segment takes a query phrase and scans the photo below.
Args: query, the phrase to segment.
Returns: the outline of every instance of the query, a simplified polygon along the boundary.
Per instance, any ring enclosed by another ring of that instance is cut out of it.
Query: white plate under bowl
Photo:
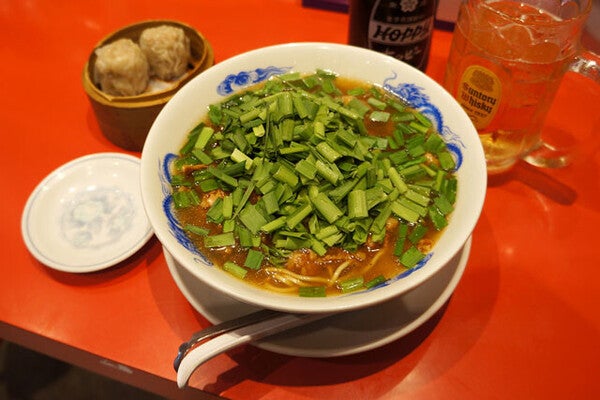
[[[404,294],[382,303],[360,310],[342,313],[267,338],[255,343],[258,347],[281,354],[308,357],[330,357],[348,355],[371,350],[389,343],[406,335],[427,321],[447,302],[461,278],[469,257],[472,239],[469,238],[462,249],[436,274],[419,286]],[[184,268],[163,248],[168,267],[176,283],[186,298],[196,310],[214,324],[235,318],[259,310],[259,308],[240,302],[226,296],[195,278]]]
[[[95,271],[110,267],[134,254],[149,240],[153,232],[143,208],[139,181],[140,169],[140,159],[133,156],[119,153],[99,153],[81,157],[66,163],[49,174],[34,190],[26,203],[22,217],[21,226],[23,238],[27,247],[34,257],[47,266],[61,271],[82,273]]]

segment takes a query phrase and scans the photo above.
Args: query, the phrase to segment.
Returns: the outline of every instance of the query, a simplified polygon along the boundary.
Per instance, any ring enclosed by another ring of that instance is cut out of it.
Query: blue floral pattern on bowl
[[[163,196],[162,207],[164,213],[167,219],[170,232],[182,246],[192,253],[201,261],[207,265],[213,265],[213,263],[204,256],[194,245],[177,219],[174,214],[174,206],[172,198],[171,183],[171,167],[172,163],[177,157],[177,155],[171,153],[165,155],[164,160],[159,160],[159,177],[161,184],[161,191]]]
[[[452,131],[450,127],[444,125],[443,115],[437,106],[431,103],[429,96],[425,93],[424,89],[412,83],[399,82],[394,83],[398,78],[398,74],[393,71],[381,84],[382,88],[396,95],[430,119],[447,144],[448,150],[454,154],[457,170],[462,166],[464,144],[459,135]],[[178,157],[174,154],[168,153],[159,163],[160,178],[163,195],[163,210],[168,221],[171,233],[177,241],[206,265],[213,266],[212,262],[207,259],[194,245],[187,235],[175,216],[170,184],[171,178],[170,170],[172,162]],[[228,75],[216,88],[217,93],[224,97],[228,96],[240,90],[264,81],[275,75],[280,75],[290,71],[294,68],[289,66],[283,67],[269,66],[249,71],[241,71]],[[423,267],[433,255],[432,251],[424,257],[416,266],[368,290],[374,290],[404,278]]]
[[[260,68],[250,71],[241,71],[235,74],[228,75],[217,87],[217,93],[222,96],[227,96],[232,94],[241,89],[264,81],[275,75],[280,75],[290,71],[293,67],[281,67],[269,66],[264,68]]]

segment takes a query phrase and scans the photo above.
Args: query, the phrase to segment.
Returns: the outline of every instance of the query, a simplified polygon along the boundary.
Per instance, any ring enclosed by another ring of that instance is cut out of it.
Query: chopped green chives
[[[408,222],[413,222],[411,223],[417,222],[419,218],[419,214],[403,205],[399,201],[395,201],[391,203],[391,209],[393,213],[404,220]]]
[[[387,172],[390,179],[396,188],[401,193],[402,193],[406,192],[408,188],[406,184],[398,172],[394,167],[390,167]]]
[[[187,231],[197,235],[204,236],[208,235],[210,231],[208,229],[198,226],[190,224],[186,224],[184,229]]]
[[[209,208],[206,213],[206,220],[209,222],[221,223],[224,219],[223,212],[223,198],[218,197]]]
[[[232,219],[225,219],[222,224],[222,230],[224,233],[229,232],[234,232],[236,225],[236,221]]]
[[[386,122],[388,121],[390,117],[390,113],[381,111],[373,111],[370,115],[370,117],[371,121],[378,122]]]
[[[276,191],[275,190],[271,190],[263,195],[262,200],[263,205],[264,203],[265,211],[270,215],[274,214],[280,210],[278,200],[278,195]]]
[[[242,124],[244,124],[252,120],[257,118],[263,110],[264,109],[258,108],[254,108],[249,111],[239,116],[239,119]]]
[[[438,231],[444,228],[448,223],[448,221],[445,216],[442,212],[440,212],[438,208],[431,208],[429,211],[429,215],[432,222],[434,226]]]
[[[300,73],[298,72],[288,72],[290,73],[283,74],[278,77],[283,81],[294,81],[299,80],[302,78]]]
[[[178,191],[173,193],[173,198],[174,204],[176,208],[184,208],[194,206],[200,204],[200,200],[198,196],[195,191],[191,190],[184,190]]]
[[[427,211],[427,207],[416,203],[411,200],[407,197],[401,197],[396,200],[396,202],[410,210],[418,214],[419,216],[423,217],[426,215]]]
[[[357,182],[356,180],[349,180],[342,183],[338,186],[332,189],[328,194],[334,202],[338,202],[345,198],[350,191],[354,188]]]
[[[246,267],[251,269],[256,270],[260,269],[262,262],[264,258],[264,254],[260,251],[253,249],[249,249],[248,252],[244,265]]]
[[[223,265],[223,269],[227,272],[236,277],[240,279],[244,279],[248,271],[242,267],[230,261],[226,261]]]
[[[211,128],[207,126],[204,126],[200,132],[198,136],[198,138],[194,146],[195,149],[199,150],[203,150],[212,137],[214,133],[214,129]]]
[[[364,218],[368,216],[367,200],[365,190],[354,190],[348,194],[348,215],[351,219],[360,218]]]
[[[318,120],[315,120],[312,127],[313,127],[313,132],[314,136],[323,139],[325,138],[325,126],[323,122]]]
[[[294,108],[301,119],[308,117],[308,111],[306,105],[305,105],[303,100],[300,96],[296,95],[292,96],[292,101]],[[293,120],[288,120],[293,122]]]
[[[414,116],[423,126],[428,128],[432,126],[432,122],[424,115],[420,113],[416,112],[412,114],[414,115]]]
[[[413,229],[408,237],[411,242],[416,244],[421,238],[423,238],[426,233],[427,233],[428,229],[426,226],[422,225],[418,225],[413,228]]]
[[[294,142],[291,142],[290,146],[286,147],[279,148],[279,153],[283,155],[287,155],[299,153],[304,153],[310,150],[310,147],[305,145],[298,144]]]
[[[330,166],[326,164],[320,160],[316,160],[315,166],[319,175],[332,184],[336,185],[340,178],[340,175]]]
[[[412,246],[405,252],[404,252],[400,259],[401,263],[409,269],[415,267],[418,263],[418,262],[422,260],[424,256],[416,247]]]
[[[237,216],[241,210],[245,208],[247,202],[252,194],[254,190],[255,186],[254,184],[250,184],[246,189],[243,194],[238,203],[237,201],[235,213],[234,215]]]
[[[253,160],[237,148],[235,148],[231,154],[230,157],[232,160],[238,163],[244,162],[247,168],[251,167],[252,161]]]
[[[437,153],[437,152],[445,147],[445,144],[439,135],[430,135],[425,142],[425,147],[427,151],[433,153]]]
[[[414,164],[406,166],[406,163],[404,166],[400,171],[401,176],[406,179],[411,180],[418,180],[420,176],[421,176],[425,173],[420,164],[421,163],[417,164]]]
[[[240,224],[236,224],[235,231],[237,235],[239,242],[240,246],[244,248],[257,247],[260,245],[260,238],[254,235],[246,228]],[[255,242],[255,238],[258,238],[258,243]]]
[[[336,137],[341,143],[345,144],[350,147],[354,146],[359,144],[359,137],[355,134],[346,130],[340,130],[336,133]],[[360,154],[363,155],[365,154]]]
[[[319,98],[318,101],[325,105],[329,108],[352,120],[356,120],[362,117],[361,115],[349,108],[343,106],[328,99],[324,98]]]
[[[440,193],[444,195],[448,200],[450,203],[454,204],[456,198],[457,192],[457,182],[456,178],[452,177],[443,180],[442,186],[440,190]]]
[[[262,264],[284,259],[290,251],[309,247],[319,255],[324,255],[330,247],[338,246],[348,251],[354,251],[369,240],[383,244],[390,217],[399,220],[399,232],[394,253],[408,269],[415,265],[424,257],[414,245],[425,233],[425,225],[440,230],[446,226],[457,196],[457,182],[452,173],[456,166],[454,158],[428,118],[409,107],[400,100],[376,87],[350,89],[344,93],[336,86],[335,75],[325,70],[307,76],[294,72],[268,80],[259,88],[236,94],[220,103],[208,106],[208,119],[191,130],[174,167],[172,200],[176,209],[198,206],[202,197],[217,189],[224,191],[226,196],[219,195],[206,212],[207,221],[221,225],[221,234],[212,235],[206,227],[189,224],[184,229],[191,235],[199,235],[207,247],[240,246],[248,250],[244,267],[228,262],[228,269],[242,276],[250,269],[260,268]],[[368,136],[366,127],[374,125],[369,120],[387,127],[392,133],[387,137]],[[309,287],[299,291],[305,295],[325,295],[325,287]],[[356,286],[371,287],[386,281],[381,276]],[[355,290],[351,283],[344,283],[345,291]]]
[[[408,149],[408,153],[413,157],[418,157],[426,153],[425,148],[420,144],[412,146]]]
[[[225,233],[214,235],[204,237],[204,244],[207,248],[218,247],[235,246],[235,237],[233,232],[227,232]]]
[[[320,142],[315,146],[317,151],[328,161],[330,162],[334,162],[341,157],[342,157],[342,155],[334,149],[326,142]]]
[[[285,222],[288,228],[292,229],[302,222],[306,217],[308,217],[313,210],[313,208],[310,203],[301,204],[292,214],[288,216]]]
[[[414,121],[409,124],[409,126],[412,128],[422,133],[426,133],[429,129],[429,126],[422,124],[422,121],[416,122],[418,121]]]
[[[380,211],[373,221],[371,228],[372,232],[376,232],[381,231],[385,232],[385,225],[392,212],[390,204],[386,204]]]
[[[302,297],[325,297],[326,295],[326,288],[323,286],[305,286],[303,287],[299,287],[298,292],[299,296]]]
[[[358,113],[362,116],[364,116],[367,112],[371,110],[371,109],[368,105],[361,101],[355,98],[352,98],[348,103],[348,107],[349,107]]]
[[[403,254],[404,250],[404,247],[406,240],[408,232],[408,225],[402,223],[398,225],[398,232],[397,239],[395,244],[394,253],[395,256],[399,257]]]
[[[355,88],[349,89],[347,93],[352,96],[359,96],[364,94],[365,93],[365,89],[361,87],[357,87]]]
[[[329,225],[319,230],[315,235],[316,238],[322,240],[328,237],[339,233],[339,229],[334,225]]]
[[[278,101],[277,103],[278,107],[278,111],[284,116],[288,116],[292,115],[293,111],[293,100],[291,95],[290,92],[282,92],[282,95],[278,97]]]
[[[380,186],[373,186],[365,191],[365,196],[367,203],[367,207],[369,210],[381,203],[383,203],[389,198],[384,191]]]
[[[372,97],[370,97],[367,101],[370,105],[380,110],[384,110],[386,108],[387,104],[384,102],[376,98]]]
[[[342,293],[346,293],[358,290],[364,287],[364,279],[361,275],[360,277],[351,278],[340,282],[339,284],[340,290],[341,288]]]
[[[216,178],[222,181],[228,185],[233,187],[237,187],[238,183],[236,179],[228,175],[222,170],[218,168],[209,168],[206,170]]]
[[[416,203],[422,206],[427,206],[430,202],[430,198],[427,196],[420,194],[417,192],[413,190],[407,190],[404,194],[407,198]]]
[[[452,204],[450,202],[444,195],[440,195],[440,196],[434,199],[434,203],[443,215],[446,215],[452,212],[454,208]]]
[[[444,152],[440,152],[438,153],[438,157],[440,164],[441,168],[447,171],[448,171],[452,170],[455,166],[455,164],[454,160],[452,156],[449,152],[445,151]]]
[[[228,219],[232,218],[233,212],[233,200],[232,196],[229,195],[222,198],[222,212],[223,218]]]
[[[213,162],[213,160],[208,154],[203,151],[199,149],[192,150],[192,154],[198,159],[201,164],[203,164],[207,165]]]
[[[323,216],[328,223],[332,223],[341,218],[344,214],[329,198],[325,193],[321,192],[316,196],[312,200],[315,207]]]
[[[385,282],[386,280],[386,278],[382,275],[380,275],[376,277],[367,282],[366,282],[364,286],[367,288],[371,288],[381,284]]]
[[[285,216],[281,216],[263,225],[260,229],[264,232],[265,232],[269,233],[279,229],[286,225],[287,217]]]
[[[190,187],[193,185],[192,184],[187,177],[188,176],[182,175],[173,175],[171,179],[171,185],[175,187],[182,186]]]
[[[249,204],[239,213],[239,218],[244,225],[253,233],[255,234],[259,232],[263,226],[267,224],[266,218],[260,213],[255,205]]]
[[[299,161],[298,162],[295,167],[296,171],[303,176],[308,179],[314,179],[316,175],[317,171],[317,169],[315,165],[305,159]]]
[[[210,153],[213,159],[218,160],[224,159],[229,157],[231,153],[220,146],[213,148]]]
[[[276,170],[273,174],[273,177],[278,180],[292,187],[297,186],[299,179],[292,169],[288,167],[283,164],[279,164],[278,168]]]
[[[188,134],[187,139],[185,143],[180,150],[181,155],[186,155],[192,151],[198,138],[199,133],[201,130],[205,125],[204,123],[200,123],[191,130]]]
[[[326,254],[327,250],[323,243],[317,240],[313,240],[312,242],[311,240],[311,246],[310,248],[319,256],[323,256]]]

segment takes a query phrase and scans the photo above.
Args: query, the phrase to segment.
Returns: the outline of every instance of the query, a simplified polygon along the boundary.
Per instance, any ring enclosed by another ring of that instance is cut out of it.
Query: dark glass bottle
[[[437,0],[349,0],[349,7],[350,18],[348,40],[349,44],[367,48],[390,55],[407,63],[423,71],[426,69],[429,57]]]

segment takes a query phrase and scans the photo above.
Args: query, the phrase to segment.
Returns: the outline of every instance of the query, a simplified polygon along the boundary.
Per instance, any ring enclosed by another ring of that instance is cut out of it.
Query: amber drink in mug
[[[592,5],[592,0],[463,0],[456,24],[445,79],[445,86],[463,107],[478,130],[485,152],[489,175],[509,170],[521,157],[534,165],[550,167],[565,166],[569,161],[569,155],[545,141],[541,133],[546,115],[551,106],[563,75],[569,70],[581,73],[598,82],[598,56],[582,49],[580,45],[580,37]]]

